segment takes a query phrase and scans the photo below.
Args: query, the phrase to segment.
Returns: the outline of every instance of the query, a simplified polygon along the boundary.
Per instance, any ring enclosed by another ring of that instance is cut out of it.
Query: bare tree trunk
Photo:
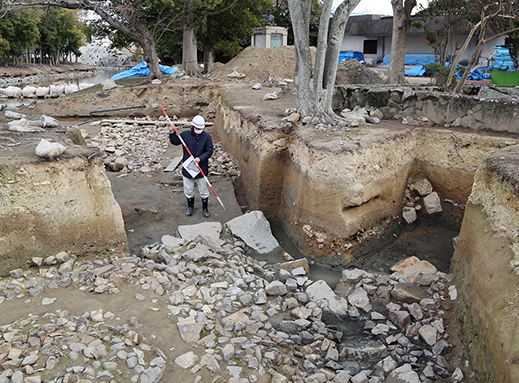
[[[333,112],[331,103],[335,84],[335,79],[340,48],[344,34],[346,23],[351,12],[361,0],[345,0],[336,10],[331,23],[329,17],[332,6],[332,0],[325,0],[322,5],[322,11],[319,29],[318,43],[316,51],[315,64],[315,70],[312,64],[312,58],[309,45],[309,23],[311,0],[289,0],[290,15],[294,32],[294,41],[296,57],[295,76],[297,99],[297,110],[304,116],[317,116],[326,121],[332,122],[337,117]]]
[[[142,38],[142,42],[139,42],[143,50],[144,58],[150,70],[150,79],[158,79],[162,78],[162,71],[160,68],[159,61],[158,57],[156,53],[156,47],[155,40],[150,31],[149,34],[143,34]]]
[[[204,66],[203,73],[211,73],[213,70],[213,65],[214,61],[213,56],[213,44],[208,37],[211,31],[211,17],[205,17],[205,27],[207,34],[200,28],[199,38],[203,45],[203,50]]]
[[[211,73],[213,70],[214,59],[213,56],[213,49],[212,44],[211,44],[207,42],[204,45],[204,73]]]
[[[199,71],[198,70],[197,54],[196,39],[195,29],[191,27],[185,27],[183,31],[183,40],[182,59],[182,63],[183,69],[185,73],[191,76],[198,75]]]
[[[445,43],[444,48],[442,54],[442,58],[440,62],[440,63],[444,67],[448,59],[448,56],[449,48],[451,44],[451,28],[448,28],[447,30],[447,34]]]
[[[309,19],[311,0],[289,0],[289,6],[294,34],[294,41],[296,57],[295,78],[297,97],[297,109],[304,115],[311,115],[315,104],[310,101],[315,94],[314,84],[312,80],[312,59],[310,51],[308,39],[309,33]]]
[[[406,82],[405,77],[405,61],[407,37],[407,33],[411,25],[411,21],[410,18],[412,9],[417,5],[416,0],[403,0],[390,0],[393,8],[393,26],[391,50],[391,55],[389,71],[389,83],[394,84],[402,84]]]

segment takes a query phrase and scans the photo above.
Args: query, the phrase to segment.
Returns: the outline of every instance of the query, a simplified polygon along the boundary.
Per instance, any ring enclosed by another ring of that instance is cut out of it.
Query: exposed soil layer
[[[205,220],[201,215],[200,202],[197,198],[195,214],[187,218],[184,213],[186,203],[182,191],[182,182],[166,173],[148,175],[142,174],[132,174],[120,177],[119,173],[108,173],[115,197],[121,207],[132,253],[138,252],[141,246],[158,241],[162,235],[173,233],[179,225],[199,223]],[[128,106],[142,102],[147,104],[146,111],[156,113],[158,104],[168,100],[182,100],[173,102],[171,108],[177,107],[180,112],[189,108],[187,115],[200,112],[208,116],[213,112],[209,102],[197,104],[196,100],[201,99],[212,91],[217,95],[219,86],[196,79],[191,82],[180,82],[162,87],[153,87],[142,86],[138,91],[121,89],[113,92],[100,92],[94,95],[76,96],[54,101],[44,110],[48,115],[62,114],[62,124],[75,122],[67,118],[67,110],[73,109],[73,115],[87,116],[90,111],[113,105]],[[168,325],[166,330],[167,336],[162,337],[163,328],[161,314],[150,314],[145,307],[134,308],[127,303],[136,291],[121,292],[115,301],[105,302],[100,298],[79,296],[79,300],[67,290],[63,290],[64,298],[61,302],[66,302],[70,311],[81,312],[103,305],[125,317],[137,314],[147,333],[157,335],[163,350],[174,343],[184,347],[176,332]],[[243,117],[250,120],[254,117],[256,123],[267,131],[276,127],[283,116],[283,109],[295,106],[295,97],[287,92],[275,103],[263,102],[264,92],[238,87],[228,91],[229,99],[239,100],[246,112]],[[245,205],[244,192],[239,188],[236,192],[230,179],[226,177],[212,177],[213,185],[227,207],[225,212],[211,196],[209,207],[212,215],[209,219],[224,222],[242,213],[239,205]],[[12,165],[34,160],[34,143],[41,138],[40,134],[9,134],[1,144],[2,163]],[[365,142],[382,143],[404,128],[399,121],[385,121],[383,125],[375,127],[370,125],[357,127],[352,134]],[[447,332],[454,335],[448,340],[454,347],[447,356],[451,365],[461,367],[466,355],[458,333],[459,322],[455,319],[454,309],[447,301],[444,307],[447,313]],[[14,302],[4,302],[0,319],[2,324],[36,310],[30,305],[16,306]],[[337,144],[337,135],[316,131],[307,137],[322,149],[334,149]],[[180,147],[169,147],[166,157],[173,158],[180,154]],[[44,136],[59,138],[64,134],[57,131],[48,131]],[[82,125],[93,135],[100,126]],[[251,77],[251,81],[268,81],[268,77],[255,78]],[[40,114],[43,110],[27,110],[34,115]],[[230,66],[220,76],[226,79]],[[24,143],[16,146],[6,146],[18,142]],[[478,383],[478,376],[469,379]],[[214,142],[218,141],[217,135],[213,134]],[[237,67],[239,71],[245,73],[242,67]],[[38,306],[37,311],[47,310]],[[165,158],[163,166],[169,164]],[[238,195],[239,203],[235,201]]]

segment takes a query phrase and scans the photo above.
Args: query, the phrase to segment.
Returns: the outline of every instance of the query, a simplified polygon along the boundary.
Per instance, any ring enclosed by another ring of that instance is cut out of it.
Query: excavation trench
[[[399,237],[431,237],[431,241],[441,249],[434,264],[443,272],[449,272],[450,260],[453,251],[452,238],[456,236],[463,218],[463,209],[471,192],[475,172],[482,161],[492,153],[517,141],[496,134],[471,131],[467,129],[451,129],[408,126],[393,121],[374,126],[353,128],[349,134],[350,140],[341,132],[323,132],[310,125],[298,124],[288,133],[273,123],[283,117],[282,110],[257,112],[244,105],[252,95],[223,94],[217,111],[215,129],[223,146],[238,163],[242,173],[242,183],[250,209],[261,209],[268,219],[278,223],[297,249],[315,262],[328,268],[361,267],[374,272],[388,272],[391,265],[413,253],[398,242],[390,246]],[[424,207],[423,197],[411,188],[413,184],[425,178],[440,197],[441,212],[429,214]],[[402,217],[403,207],[417,207],[417,221],[408,225]],[[422,242],[423,250],[419,258],[434,257],[427,240]]]
[[[515,164],[515,147],[519,142],[515,135],[481,130],[405,125],[398,120],[385,120],[377,126],[363,125],[347,131],[331,131],[299,122],[293,126],[282,125],[283,112],[296,104],[292,93],[273,88],[282,96],[279,100],[263,102],[263,94],[241,85],[230,85],[224,91],[217,86],[142,87],[128,91],[116,90],[83,96],[91,110],[116,108],[121,105],[149,104],[148,113],[159,115],[158,104],[163,104],[171,114],[190,116],[201,111],[214,119],[214,126],[209,130],[238,166],[242,177],[212,177],[212,181],[227,207],[225,211],[214,201],[210,201],[211,219],[223,222],[242,214],[242,210],[260,210],[264,212],[284,250],[296,258],[305,257],[312,263],[311,279],[325,279],[333,287],[337,286],[341,270],[356,267],[379,274],[388,274],[391,265],[412,255],[429,261],[445,274],[450,272],[453,257],[461,297],[460,302],[466,334],[480,334],[479,342],[473,341],[474,369],[481,365],[486,377],[500,376],[502,381],[514,381],[514,370],[505,363],[504,353],[519,354],[512,340],[500,331],[499,323],[506,322],[508,333],[515,333],[516,321],[510,319],[502,303],[513,302],[517,281],[508,265],[518,222],[514,173],[499,162]],[[185,206],[180,179],[166,173],[132,174],[121,177],[118,173],[108,172],[110,186],[102,176],[103,161],[86,150],[75,148],[64,160],[65,166],[57,162],[37,162],[21,169],[14,158],[7,156],[3,170],[3,196],[10,204],[23,206],[9,212],[7,226],[26,221],[32,230],[8,230],[9,244],[33,243],[4,251],[1,267],[8,270],[21,265],[30,257],[53,248],[34,222],[57,223],[61,217],[50,216],[52,209],[42,209],[45,201],[66,199],[65,213],[73,211],[66,230],[51,237],[61,245],[78,232],[77,226],[86,222],[84,234],[68,243],[70,252],[94,254],[103,253],[102,246],[114,253],[130,250],[135,255],[142,246],[159,241],[163,234],[173,234],[178,225],[200,223],[199,209],[189,220],[183,213]],[[429,214],[423,202],[424,198],[414,187],[425,179],[439,197],[441,211]],[[83,121],[87,115],[76,98],[58,105],[49,103],[40,112],[57,111],[65,116],[69,113]],[[359,323],[330,320],[351,340],[364,337]],[[417,220],[410,224],[402,218],[404,208],[416,208]],[[75,193],[63,192],[69,189],[60,172],[74,175]],[[491,234],[479,235],[480,229],[486,233],[497,230],[506,238],[494,244]],[[477,269],[489,278],[501,278],[495,283],[478,281]],[[489,254],[498,254],[500,270],[496,271]],[[278,252],[263,257],[273,263],[280,261]],[[73,194],[94,195],[86,202],[75,199]],[[483,292],[500,297],[494,302],[482,298]],[[466,267],[483,258],[488,266]],[[460,246],[454,251],[452,239],[460,234]],[[103,192],[110,196],[100,204],[96,201]],[[87,237],[95,244],[89,247],[80,239]],[[168,165],[169,158],[162,158],[162,166]],[[111,198],[110,187],[121,211]],[[497,351],[500,340],[506,347]],[[101,219],[90,216],[92,209]],[[34,149],[28,144],[26,155]],[[176,147],[172,158],[181,152]],[[500,304],[499,312],[494,306],[498,300]],[[10,235],[19,231],[21,236]]]
[[[475,372],[488,381],[516,381],[518,372],[508,354],[518,355],[517,347],[507,334],[515,333],[518,323],[513,313],[518,281],[515,275],[510,275],[517,266],[517,207],[517,135],[466,128],[447,128],[436,126],[413,126],[383,121],[380,125],[352,128],[350,132],[332,131],[300,123],[282,128],[279,122],[284,115],[283,110],[289,106],[283,98],[276,107],[259,110],[249,107],[257,104],[259,96],[249,91],[236,89],[231,93],[224,93],[217,109],[215,129],[224,148],[233,155],[242,172],[242,182],[251,209],[261,209],[273,223],[274,231],[294,245],[293,251],[325,269],[314,269],[314,277],[325,279],[333,286],[339,276],[328,271],[356,267],[387,274],[391,265],[411,255],[428,260],[445,273],[454,271],[459,278],[455,281],[461,294],[457,309]],[[424,179],[428,180],[439,197],[442,212],[428,213],[422,197],[413,192],[413,185]],[[339,321],[335,323],[351,339],[363,336],[352,321]],[[408,225],[402,218],[403,209],[410,206],[420,208],[416,222]],[[454,254],[453,239],[457,236],[467,207],[471,213],[461,228],[460,243]],[[506,125],[495,126],[496,130],[515,130],[512,115]],[[489,121],[479,121],[478,127],[492,125]],[[492,236],[503,237],[504,243],[491,240]],[[499,166],[489,157],[504,162]],[[450,267],[453,253],[456,266]],[[480,280],[480,275],[488,275],[488,280]],[[489,233],[489,237],[481,236],[482,232]]]

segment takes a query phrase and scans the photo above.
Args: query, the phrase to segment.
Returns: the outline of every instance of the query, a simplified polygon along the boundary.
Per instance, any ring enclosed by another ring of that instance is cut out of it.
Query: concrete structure
[[[254,33],[251,39],[251,45],[264,48],[270,48],[283,46],[287,46],[287,40],[288,32],[286,28],[277,26],[262,26],[254,29]]]
[[[359,15],[357,16],[350,16],[346,26],[345,35],[341,47],[341,52],[350,51],[357,51],[363,53],[365,61],[369,64],[374,64],[382,62],[384,56],[391,53],[391,46],[393,17],[388,17],[380,15]],[[426,42],[424,36],[423,29],[411,27],[407,36],[407,54],[434,54],[433,50]],[[486,59],[494,51],[493,46],[504,44],[504,36],[484,46],[480,56],[480,61]],[[467,64],[477,44],[477,33],[470,43],[462,58],[462,64]],[[458,36],[459,46],[462,45],[469,31],[465,26]],[[419,16],[413,16],[413,19],[420,20]]]

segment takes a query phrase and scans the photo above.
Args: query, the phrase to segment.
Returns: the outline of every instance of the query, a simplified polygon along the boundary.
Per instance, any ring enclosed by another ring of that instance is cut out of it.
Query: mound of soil
[[[385,82],[385,76],[382,74],[365,66],[355,59],[346,60],[338,64],[336,85],[360,84],[365,85],[380,84]]]
[[[295,57],[295,51],[294,46],[287,46],[271,48],[263,48],[252,46],[245,49],[238,55],[220,69],[213,71],[209,77],[211,80],[222,81],[234,81],[234,78],[229,78],[228,75],[234,72],[241,73],[245,75],[240,81],[270,83],[278,82],[283,79],[294,79]],[[315,55],[315,48],[311,48],[312,55]]]
[[[283,79],[294,79],[295,57],[295,50],[293,46],[287,46],[272,48],[263,48],[251,46],[245,49],[238,55],[222,67],[213,71],[209,76],[209,79],[217,81],[235,81],[269,83],[276,83]],[[360,84],[367,85],[384,83],[385,79],[383,75],[376,71],[369,68],[355,60],[346,60],[339,64],[337,72],[337,85],[356,84]],[[227,76],[235,72],[245,75],[242,79]],[[315,48],[311,47],[312,56],[315,56]]]

